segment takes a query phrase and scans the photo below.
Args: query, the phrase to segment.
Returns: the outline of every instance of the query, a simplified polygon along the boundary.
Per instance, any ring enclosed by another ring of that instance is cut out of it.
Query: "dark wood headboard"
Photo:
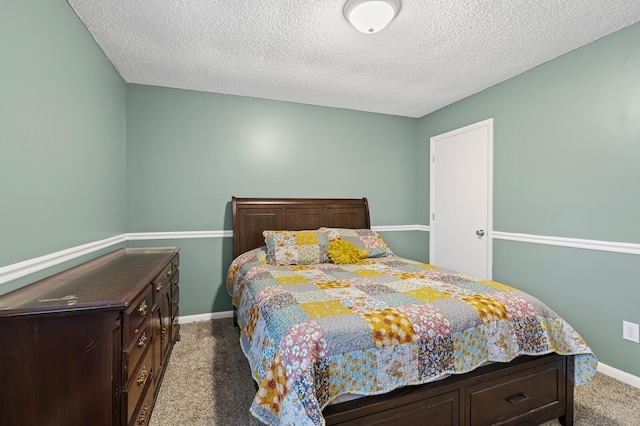
[[[268,198],[240,198],[232,197],[233,228],[233,258],[249,250],[265,245],[262,233],[265,230],[314,230],[323,226],[341,228],[366,229],[370,228],[370,219],[367,199],[323,199],[301,198],[284,199]]]

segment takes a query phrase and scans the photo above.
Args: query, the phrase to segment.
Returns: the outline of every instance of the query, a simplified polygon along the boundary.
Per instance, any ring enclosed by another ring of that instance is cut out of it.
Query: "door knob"
[[[476,231],[476,235],[477,235],[479,239],[483,237],[485,235],[485,231],[481,229]]]

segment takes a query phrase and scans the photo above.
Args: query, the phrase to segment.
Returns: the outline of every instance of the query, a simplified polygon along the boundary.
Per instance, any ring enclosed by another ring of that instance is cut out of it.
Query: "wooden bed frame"
[[[556,418],[564,425],[573,425],[573,356],[547,355],[533,357],[521,356],[509,363],[493,363],[462,375],[457,375],[423,385],[405,387],[382,395],[365,397],[328,406],[322,411],[327,425],[372,425],[425,424],[430,426],[451,425],[477,426],[484,425],[537,425]],[[233,225],[233,258],[247,251],[265,245],[262,230],[294,230],[317,229],[322,226],[346,228],[371,228],[367,199],[243,198],[232,197]]]

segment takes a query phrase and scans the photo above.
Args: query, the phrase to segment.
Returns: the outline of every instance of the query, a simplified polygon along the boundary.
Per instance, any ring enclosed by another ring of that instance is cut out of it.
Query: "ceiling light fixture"
[[[348,0],[344,7],[344,14],[346,18],[355,28],[364,33],[375,33],[385,28],[390,21],[396,16],[400,9],[400,0]]]

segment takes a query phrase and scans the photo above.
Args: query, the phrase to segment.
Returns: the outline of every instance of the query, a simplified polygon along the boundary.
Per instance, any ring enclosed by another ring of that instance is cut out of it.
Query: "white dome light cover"
[[[364,33],[375,33],[385,28],[390,21],[396,16],[400,8],[400,0],[348,0],[344,8],[344,14],[346,18],[355,28]]]

